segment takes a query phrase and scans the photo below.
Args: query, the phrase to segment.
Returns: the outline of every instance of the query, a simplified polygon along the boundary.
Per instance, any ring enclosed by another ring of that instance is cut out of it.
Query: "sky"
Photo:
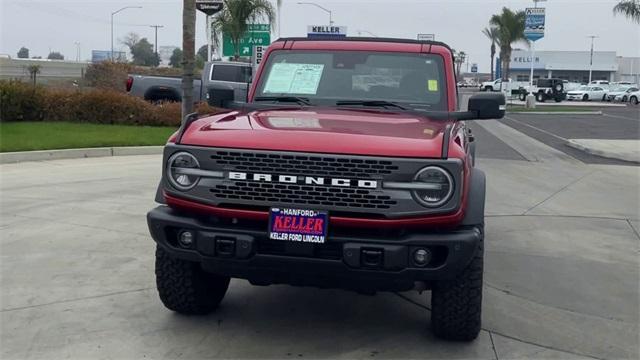
[[[114,17],[116,50],[126,48],[120,41],[127,33],[134,32],[154,43],[154,30],[148,25],[163,25],[158,34],[158,45],[181,45],[182,0],[62,0],[0,0],[0,53],[15,57],[20,47],[24,46],[30,49],[30,55],[46,57],[50,51],[60,51],[68,59],[76,59],[76,43],[80,43],[82,60],[90,58],[91,50],[110,50],[110,13],[124,6],[141,6],[143,9],[126,9]],[[516,10],[533,6],[533,1],[453,0],[348,0],[316,0],[315,2],[332,11],[334,24],[347,26],[349,35],[357,36],[360,31],[365,37],[371,33],[383,37],[416,38],[418,33],[434,33],[436,39],[468,54],[470,63],[479,63],[479,72],[489,72],[490,42],[481,32],[493,14],[499,13],[503,6]],[[547,9],[546,36],[536,43],[536,50],[589,50],[590,42],[588,35],[597,35],[595,50],[616,51],[619,56],[640,56],[640,26],[621,16],[613,16],[612,9],[617,0],[549,0],[538,4]],[[306,36],[307,25],[323,25],[328,23],[328,14],[313,6],[298,4],[298,0],[282,0],[280,36]],[[196,46],[206,45],[205,16],[198,12]],[[276,30],[271,39],[278,38]],[[516,46],[526,48],[525,43]]]

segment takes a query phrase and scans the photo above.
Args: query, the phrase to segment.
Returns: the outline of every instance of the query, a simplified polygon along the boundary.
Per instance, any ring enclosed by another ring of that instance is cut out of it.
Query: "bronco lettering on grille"
[[[376,189],[378,186],[378,182],[374,180],[361,180],[355,179],[333,178],[288,175],[268,174],[236,172],[229,172],[227,176],[229,180],[241,180],[261,182],[268,182],[288,184],[320,185],[340,187],[354,187],[372,189]]]

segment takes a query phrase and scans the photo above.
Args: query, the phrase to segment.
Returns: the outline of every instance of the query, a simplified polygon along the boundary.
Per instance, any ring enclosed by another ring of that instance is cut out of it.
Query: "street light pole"
[[[311,5],[321,9],[329,14],[329,25],[332,26],[333,26],[332,13],[332,11],[328,9],[323,7],[318,4],[311,2],[299,2],[296,4],[303,5]]]
[[[140,6],[128,6],[121,8],[111,13],[111,61],[115,60],[114,59],[114,16],[118,13],[127,9],[136,8],[141,9],[139,8],[143,8]]]
[[[79,62],[80,60],[81,55],[80,48],[80,42],[77,42],[77,41],[73,43],[76,45],[76,61]]]
[[[359,36],[361,36],[362,33],[365,33],[370,35],[374,37],[378,37],[377,35],[369,31],[365,30],[359,30],[357,31]]]
[[[597,38],[598,38],[598,36],[592,35],[586,37],[591,38],[590,58],[589,77],[589,83],[591,83],[592,79],[593,58],[594,50],[594,39]]]

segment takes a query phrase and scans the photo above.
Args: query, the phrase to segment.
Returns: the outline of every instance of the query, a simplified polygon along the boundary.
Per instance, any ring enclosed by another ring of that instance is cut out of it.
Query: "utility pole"
[[[162,25],[149,25],[149,27],[151,27],[155,29],[155,44],[154,42],[155,49],[155,53],[158,54],[158,29],[165,27]]]
[[[593,58],[594,50],[594,39],[599,37],[599,36],[591,35],[586,37],[591,38],[590,58],[589,75],[589,83],[591,83],[592,79]]]

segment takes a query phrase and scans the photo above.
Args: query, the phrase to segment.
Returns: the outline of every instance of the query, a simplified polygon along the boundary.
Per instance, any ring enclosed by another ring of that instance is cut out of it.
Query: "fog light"
[[[415,251],[413,255],[414,261],[418,266],[426,266],[431,260],[432,256],[430,251],[426,249],[419,249]]]
[[[179,242],[182,247],[186,248],[190,248],[193,244],[194,239],[194,235],[192,232],[188,231],[183,231],[179,236]]]

